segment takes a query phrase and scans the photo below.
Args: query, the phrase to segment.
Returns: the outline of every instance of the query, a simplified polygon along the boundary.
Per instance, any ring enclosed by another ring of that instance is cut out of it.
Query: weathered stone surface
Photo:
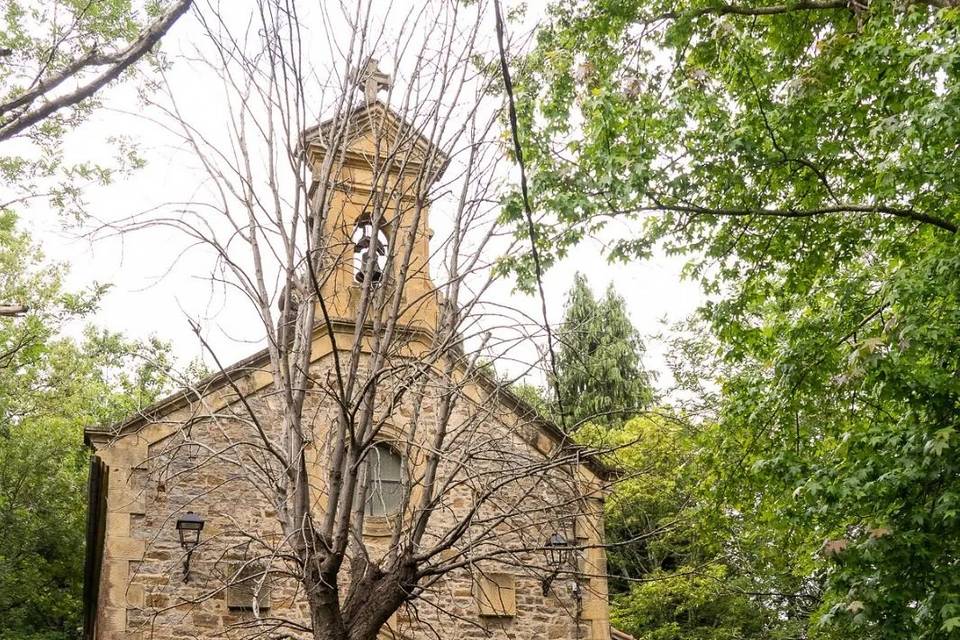
[[[230,461],[207,459],[195,470],[167,454],[176,434],[151,445],[141,490],[145,498],[142,517],[109,519],[115,525],[107,532],[108,562],[123,558],[127,563],[103,574],[111,597],[124,593],[122,629],[115,620],[102,626],[101,638],[111,638],[116,631],[140,632],[153,639],[227,636],[239,638],[264,632],[255,623],[255,612],[227,609],[225,595],[235,561],[276,551],[253,543],[244,533],[282,545],[275,510]],[[428,628],[441,629],[450,637],[481,638],[491,634],[518,639],[577,637],[577,611],[581,621],[579,636],[585,640],[604,640],[607,626],[606,585],[601,578],[584,579],[584,597],[580,609],[573,597],[569,575],[556,578],[552,591],[544,598],[537,568],[544,560],[537,552],[517,552],[509,556],[509,564],[486,561],[450,573],[407,609],[397,613],[390,624],[410,638],[431,638]],[[520,481],[500,499],[524,505],[527,520],[541,519],[535,524],[505,523],[504,542],[519,534],[530,539],[514,539],[515,546],[538,547],[556,527],[565,529],[567,537],[588,544],[598,539],[600,501],[588,500],[595,512],[584,516],[571,506],[580,503],[567,493],[574,485],[567,476],[544,472]],[[455,421],[464,425],[475,416],[472,427],[484,444],[471,445],[488,464],[491,475],[507,472],[515,459],[533,459],[544,455],[506,425],[517,420],[506,408],[487,405],[455,409]],[[309,616],[298,584],[293,579],[271,579],[268,616],[308,624]],[[183,582],[183,554],[174,525],[178,515],[189,509],[205,516],[204,541],[192,555],[189,582]],[[203,434],[194,420],[192,436],[216,451],[228,441],[250,438],[248,422],[221,418]],[[512,580],[514,598],[498,611],[484,611],[476,590],[477,580],[487,572],[505,585]],[[439,536],[474,504],[470,491],[466,487],[452,491],[431,523]],[[317,446],[322,447],[333,410],[317,396],[308,407]],[[602,549],[588,549],[583,556],[582,571],[595,576],[605,563]],[[257,394],[249,400],[265,416],[271,415],[269,406]],[[370,537],[369,549],[386,548],[390,538]],[[447,560],[457,557],[455,548],[440,556]],[[381,522],[388,534],[392,532],[393,520]],[[495,514],[486,508],[479,515],[485,518]],[[122,437],[109,446],[124,447]],[[420,412],[434,408],[427,402]],[[473,553],[483,555],[483,544]],[[288,569],[276,560],[274,567]]]

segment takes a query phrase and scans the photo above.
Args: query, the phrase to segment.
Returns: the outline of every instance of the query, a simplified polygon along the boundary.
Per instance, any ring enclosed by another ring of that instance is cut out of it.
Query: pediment
[[[239,402],[233,391],[239,389],[250,395],[260,392],[272,382],[269,364],[269,352],[264,349],[196,383],[194,387],[182,390],[141,410],[124,422],[105,428],[86,428],[84,441],[97,447],[105,446],[121,437],[135,435],[151,425],[171,429],[173,424],[182,424],[182,419],[173,417],[179,411],[185,411],[188,416],[195,416],[196,404],[202,400],[205,408],[215,407],[219,409]],[[615,473],[588,450],[571,441],[568,435],[548,419],[540,416],[537,411],[509,389],[492,378],[482,374],[476,382],[477,389],[490,394],[493,401],[501,403],[530,427],[525,437],[532,446],[545,451],[560,447],[572,447],[583,451],[582,463],[597,478],[607,478]],[[332,350],[332,342],[325,337],[330,330],[353,333],[353,323],[336,321],[329,327],[318,324],[315,330],[312,364],[320,361]],[[430,339],[429,332],[409,328],[410,338]]]
[[[336,147],[346,162],[370,166],[391,157],[398,173],[419,173],[425,165],[431,165],[433,178],[441,176],[449,160],[448,156],[420,132],[417,126],[406,120],[382,102],[376,101],[370,104],[359,105],[340,118],[330,118],[304,132],[304,141],[308,151],[319,159],[330,149]]]

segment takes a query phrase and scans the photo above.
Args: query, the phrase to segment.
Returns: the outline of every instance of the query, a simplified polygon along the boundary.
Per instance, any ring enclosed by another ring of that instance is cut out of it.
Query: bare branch
[[[877,214],[891,216],[930,225],[952,233],[957,233],[958,227],[955,223],[911,208],[880,205],[863,205],[844,203],[828,207],[784,209],[750,208],[717,208],[692,205],[658,203],[651,206],[633,208],[634,212],[653,211],[667,211],[726,217],[754,217],[807,218],[833,214]]]
[[[0,317],[16,317],[26,313],[30,310],[26,305],[12,304],[0,304]]]

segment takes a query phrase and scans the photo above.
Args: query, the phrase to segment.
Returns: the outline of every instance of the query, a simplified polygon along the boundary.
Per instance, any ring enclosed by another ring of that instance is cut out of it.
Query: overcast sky
[[[211,255],[198,250],[187,251],[184,236],[172,230],[152,229],[139,233],[91,240],[76,229],[64,229],[55,216],[37,204],[22,218],[49,258],[67,262],[71,267],[69,286],[77,289],[96,281],[113,285],[94,321],[99,325],[137,337],[155,335],[174,343],[176,355],[185,361],[202,355],[201,345],[190,330],[188,319],[197,320],[223,363],[235,361],[264,346],[252,308],[224,297],[221,289],[210,286]],[[79,159],[113,153],[105,138],[119,133],[134,136],[146,150],[147,167],[108,185],[91,189],[87,197],[97,220],[115,221],[164,201],[190,201],[198,189],[197,172],[162,129],[141,117],[128,89],[109,93],[104,110],[70,139],[68,153]],[[551,322],[560,321],[566,292],[577,269],[585,274],[598,296],[611,282],[626,300],[632,320],[647,340],[647,367],[663,371],[665,345],[654,337],[668,324],[683,319],[703,300],[697,285],[680,280],[683,259],[660,256],[639,263],[610,265],[602,255],[599,241],[590,241],[577,248],[568,258],[548,272],[544,283]],[[201,129],[218,130],[227,106],[218,91],[211,91],[209,79],[188,64],[177,61],[169,80]],[[188,52],[196,36],[196,26],[189,16],[175,28],[163,45],[169,52]],[[539,300],[518,294],[510,296],[510,303],[533,316],[539,316]],[[613,228],[608,231],[611,236],[626,230]],[[435,207],[432,217],[443,216]]]

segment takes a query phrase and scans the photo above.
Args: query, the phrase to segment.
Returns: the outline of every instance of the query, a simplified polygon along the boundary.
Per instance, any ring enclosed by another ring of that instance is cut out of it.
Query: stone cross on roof
[[[369,103],[376,101],[378,93],[382,90],[389,90],[392,86],[392,77],[380,70],[378,64],[377,60],[371,57],[367,62],[365,68],[361,70],[358,80],[362,82],[365,100]]]

